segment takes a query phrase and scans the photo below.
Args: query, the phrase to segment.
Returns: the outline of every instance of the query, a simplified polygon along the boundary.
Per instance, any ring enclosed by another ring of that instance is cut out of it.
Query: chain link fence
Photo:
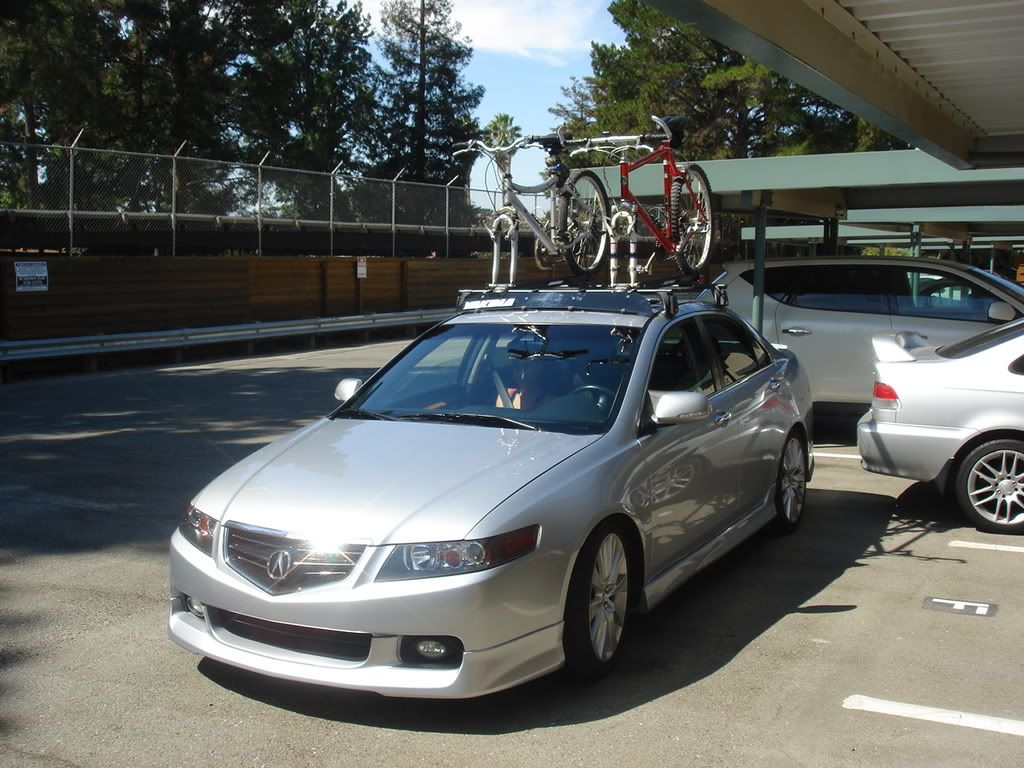
[[[172,255],[176,255],[176,233],[225,227],[257,232],[257,254],[263,254],[263,231],[283,225],[330,231],[330,255],[335,255],[334,231],[352,228],[396,233],[401,230],[445,234],[483,231],[501,197],[493,191],[376,179],[268,166],[89,148],[0,142],[0,211],[29,231],[67,233],[68,253],[75,253],[75,234],[87,221],[90,231],[170,231]],[[526,206],[542,219],[548,204],[546,196],[522,196]]]

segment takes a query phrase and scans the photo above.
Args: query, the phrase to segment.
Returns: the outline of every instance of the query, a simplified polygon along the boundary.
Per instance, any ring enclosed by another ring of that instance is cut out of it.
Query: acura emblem
[[[292,562],[291,553],[287,550],[278,550],[270,555],[267,561],[266,570],[271,579],[280,580],[287,576],[292,571]]]

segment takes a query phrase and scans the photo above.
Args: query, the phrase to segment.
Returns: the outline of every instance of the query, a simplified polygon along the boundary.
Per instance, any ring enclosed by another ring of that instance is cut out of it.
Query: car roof
[[[828,257],[800,257],[777,259],[769,259],[765,261],[766,268],[789,266],[814,266],[837,265],[864,264],[894,266],[923,265],[944,267],[961,271],[969,271],[973,265],[941,259],[890,256],[882,257],[860,256],[830,256]],[[743,260],[723,263],[722,268],[732,273],[754,267],[754,260]]]

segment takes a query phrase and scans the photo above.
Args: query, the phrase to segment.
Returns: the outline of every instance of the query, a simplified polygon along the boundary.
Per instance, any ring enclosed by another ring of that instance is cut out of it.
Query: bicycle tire
[[[581,170],[571,173],[566,186],[569,192],[566,222],[566,242],[562,255],[571,271],[578,276],[594,276],[601,265],[608,247],[607,221],[610,215],[610,203],[602,182],[596,174],[588,170]]]
[[[705,173],[697,164],[684,165],[684,172],[689,178],[691,195],[682,177],[672,178],[670,201],[673,220],[674,235],[677,242],[674,254],[678,267],[682,273],[691,273],[700,269],[706,262],[713,243],[711,188]]]

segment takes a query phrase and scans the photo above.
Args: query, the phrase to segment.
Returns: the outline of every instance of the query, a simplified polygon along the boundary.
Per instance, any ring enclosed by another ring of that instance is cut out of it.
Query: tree
[[[381,141],[378,150],[380,156],[374,172],[389,179],[406,167],[408,178],[415,181],[445,184],[455,175],[468,175],[473,159],[464,155],[453,159],[454,144],[480,136],[479,126],[472,113],[483,98],[483,87],[469,85],[461,74],[472,55],[469,40],[461,37],[461,25],[451,19],[451,0],[390,0],[383,6],[381,47],[386,66],[382,76]]]
[[[358,4],[350,8],[344,0],[333,5],[324,0],[286,0],[264,9],[251,27],[242,62],[238,69],[238,123],[242,141],[253,156],[271,151],[275,164],[329,171],[339,163],[343,171],[358,172],[366,162],[367,138],[373,125],[375,102],[372,56],[369,51],[369,21]]]
[[[857,118],[734,51],[679,23],[640,0],[614,0],[609,8],[614,20],[626,32],[624,45],[592,45],[592,75],[562,90],[568,101],[550,110],[578,133],[598,129],[620,133],[651,132],[650,114],[686,116],[687,130],[681,151],[684,156],[697,159],[738,158],[810,152],[847,151],[857,148],[887,148],[899,144],[881,134],[863,133]]]
[[[497,113],[483,129],[484,140],[491,146],[507,146],[522,136],[521,129],[514,121],[513,117],[506,113]],[[498,160],[499,169],[501,173],[510,173],[511,159],[516,150],[512,150],[509,155]]]

